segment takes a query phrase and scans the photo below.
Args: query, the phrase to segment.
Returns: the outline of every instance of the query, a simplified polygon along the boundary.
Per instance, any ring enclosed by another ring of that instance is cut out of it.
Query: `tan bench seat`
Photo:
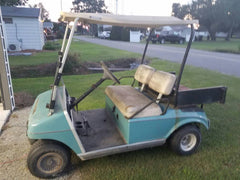
[[[175,75],[168,73],[169,72],[157,71],[152,67],[145,65],[140,65],[137,70],[135,74],[134,79],[142,83],[140,90],[138,90],[130,86],[123,85],[117,86],[108,86],[105,91],[106,95],[111,99],[114,104],[126,118],[135,118],[153,116],[157,116],[162,114],[162,111],[158,104],[160,99],[164,95],[169,95],[171,92],[174,85],[176,79]],[[146,87],[151,89],[159,93],[157,100],[152,100],[147,97],[142,93]]]
[[[142,109],[144,109],[142,111],[134,116],[134,118],[144,117],[161,115],[162,112],[160,107],[159,106],[159,105],[154,102],[145,108],[144,107],[153,101],[150,99],[136,89],[130,86],[124,85],[120,86],[108,86],[105,91],[107,95],[113,102],[123,115],[125,117],[129,119],[130,118],[137,112]]]

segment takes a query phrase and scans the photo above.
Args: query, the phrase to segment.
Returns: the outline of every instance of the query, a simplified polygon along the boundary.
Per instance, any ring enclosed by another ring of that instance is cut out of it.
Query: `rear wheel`
[[[189,125],[180,129],[173,134],[170,140],[170,145],[173,151],[180,155],[190,155],[194,153],[198,148],[200,144],[201,140],[201,134],[199,128],[193,125]]]
[[[34,143],[28,155],[27,162],[28,167],[30,171],[33,175],[38,177],[41,178],[51,178],[56,176],[60,173],[63,172],[68,165],[70,161],[70,153],[68,149],[62,145],[58,143],[50,141],[45,141],[39,140],[38,142]]]

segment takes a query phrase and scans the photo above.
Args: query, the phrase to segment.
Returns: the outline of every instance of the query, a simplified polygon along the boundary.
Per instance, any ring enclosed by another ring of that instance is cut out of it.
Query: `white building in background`
[[[40,9],[36,8],[11,7],[1,7],[2,11],[3,21],[5,25],[5,28],[7,36],[7,47],[9,51],[18,51],[30,49],[37,50],[42,50],[44,43],[43,24],[40,17]]]

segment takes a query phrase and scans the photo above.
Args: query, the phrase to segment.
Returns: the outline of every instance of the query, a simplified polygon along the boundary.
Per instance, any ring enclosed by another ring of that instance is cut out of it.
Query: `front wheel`
[[[33,175],[38,177],[41,178],[51,178],[56,176],[60,173],[63,172],[68,165],[70,161],[70,153],[68,149],[62,145],[51,141],[44,141],[40,140],[33,144],[33,145],[28,155],[27,162],[28,167],[30,171]]]
[[[193,125],[189,125],[180,129],[173,134],[170,140],[170,145],[173,151],[180,155],[190,155],[194,153],[198,148],[201,142],[201,134],[199,128]]]

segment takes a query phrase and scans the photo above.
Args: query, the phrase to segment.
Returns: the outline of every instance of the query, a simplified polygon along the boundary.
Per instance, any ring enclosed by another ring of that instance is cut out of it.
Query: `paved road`
[[[188,57],[187,64],[208,69],[220,72],[224,74],[232,75],[240,78],[240,55],[225,53],[212,52],[199,50],[191,49]],[[181,48],[168,46],[164,45],[157,45],[149,44],[148,51],[146,56],[159,58],[171,61],[181,63],[182,59],[186,48]],[[137,53],[142,53],[144,49],[145,44],[115,41],[105,40],[80,36],[76,36],[75,38],[85,41],[106,46]]]

